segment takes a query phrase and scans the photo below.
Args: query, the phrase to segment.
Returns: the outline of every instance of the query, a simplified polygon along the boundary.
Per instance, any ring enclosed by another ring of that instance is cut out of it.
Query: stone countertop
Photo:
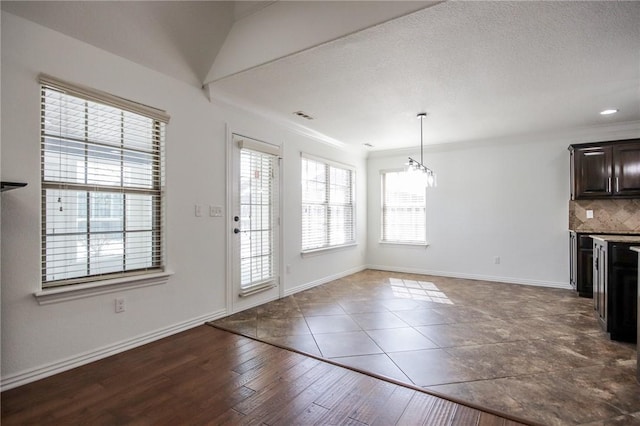
[[[639,253],[640,253],[640,247],[634,247],[636,246],[630,248],[630,249]]]
[[[640,234],[636,231],[609,231],[595,230],[597,229],[591,230],[581,230],[569,229],[569,231],[570,231],[582,234],[603,235],[625,235],[640,236]]]
[[[609,242],[632,243],[636,243],[640,244],[640,235],[613,235],[603,234],[605,235],[598,234],[589,235],[594,239],[597,239],[602,241]]]

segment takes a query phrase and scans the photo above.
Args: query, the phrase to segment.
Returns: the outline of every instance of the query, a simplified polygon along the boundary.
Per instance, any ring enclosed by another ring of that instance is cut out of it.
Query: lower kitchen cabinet
[[[636,367],[637,372],[636,375],[636,379],[640,384],[640,351],[637,351],[637,363]],[[640,342],[640,316],[637,315],[637,342]],[[638,263],[640,266],[640,246],[634,246],[631,250],[637,253],[638,259]],[[640,307],[640,287],[638,290],[638,296],[637,301],[636,308]],[[640,286],[640,269],[639,267],[638,279],[638,283]]]
[[[578,233],[574,231],[570,231],[570,283],[581,297],[593,297],[593,240],[589,234]]]
[[[629,247],[639,244],[632,239],[628,238],[612,236],[595,236],[593,240],[593,288],[594,308],[602,328],[610,334],[611,339],[629,342],[636,342],[637,338],[638,257]]]

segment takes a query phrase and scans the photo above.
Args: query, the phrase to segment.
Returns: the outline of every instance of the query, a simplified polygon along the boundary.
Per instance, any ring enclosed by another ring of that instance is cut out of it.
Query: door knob
[[[240,229],[238,228],[234,228],[233,232],[236,233],[234,234],[240,233]]]
[[[234,221],[237,222],[239,221],[239,216],[234,216]]]

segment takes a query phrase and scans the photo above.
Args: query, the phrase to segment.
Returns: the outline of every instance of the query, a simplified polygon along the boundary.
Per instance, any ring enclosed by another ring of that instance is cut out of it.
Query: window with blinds
[[[74,85],[41,75],[41,156],[42,198],[42,276],[43,288],[80,283],[149,272],[163,270],[163,150],[167,117],[163,112],[104,93]]]
[[[355,172],[352,168],[324,160],[303,155],[302,164],[302,251],[310,251],[355,243],[354,179]]]
[[[255,150],[241,148],[240,153],[240,279],[241,294],[249,294],[260,289],[275,285],[277,274],[276,256],[277,250],[277,239],[275,234],[278,217],[277,211],[278,205],[277,177],[278,165],[278,157],[269,153],[261,152]]]
[[[382,173],[382,241],[387,242],[411,244],[426,244],[426,187],[408,171],[389,171]]]

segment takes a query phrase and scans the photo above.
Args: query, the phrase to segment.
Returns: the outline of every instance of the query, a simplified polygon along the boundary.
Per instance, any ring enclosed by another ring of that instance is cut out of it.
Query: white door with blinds
[[[231,293],[234,312],[241,310],[278,296],[279,290],[280,228],[279,201],[280,176],[279,172],[280,150],[278,146],[234,134],[232,138],[233,163],[232,194],[233,215],[230,219],[232,236],[232,259],[233,275]]]

